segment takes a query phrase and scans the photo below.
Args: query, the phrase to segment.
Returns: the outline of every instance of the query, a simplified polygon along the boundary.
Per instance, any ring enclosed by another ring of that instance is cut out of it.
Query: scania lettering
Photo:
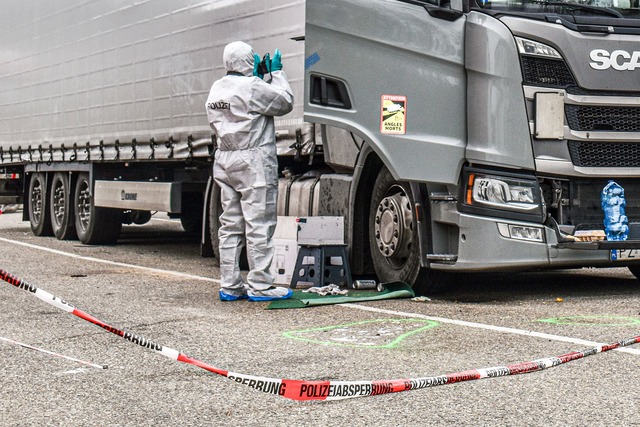
[[[590,63],[591,67],[597,70],[606,70],[610,68],[621,71],[632,71],[640,67],[640,51],[634,51],[630,53],[623,50],[617,50],[610,53],[608,51],[601,49],[598,49],[591,51],[590,56],[593,62]]]
[[[201,234],[201,253],[216,260],[221,196],[211,177],[216,142],[207,123],[206,108],[227,109],[226,101],[204,106],[211,83],[223,75],[222,52],[226,43],[243,39],[260,55],[279,49],[297,101],[291,114],[276,120],[279,185],[278,214],[284,216],[343,216],[352,274],[375,274],[381,282],[404,280],[423,293],[444,289],[451,274],[569,268],[627,266],[635,276],[640,273],[640,216],[640,11],[638,0],[535,1],[431,0],[336,0],[279,2],[274,0],[114,3],[89,0],[65,6],[42,0],[7,2],[0,17],[3,30],[0,53],[0,201],[24,203],[24,219],[29,221],[34,234],[95,244],[116,242],[123,223],[146,223],[155,211],[179,217],[186,231]],[[624,242],[602,241],[603,217],[599,194],[610,179],[624,187],[631,232]]]

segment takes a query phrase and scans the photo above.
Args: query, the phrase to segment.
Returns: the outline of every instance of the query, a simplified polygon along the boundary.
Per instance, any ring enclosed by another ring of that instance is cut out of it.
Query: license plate
[[[640,260],[640,249],[620,249],[618,250],[611,250],[610,255],[610,259],[613,261],[617,261],[637,259]]]

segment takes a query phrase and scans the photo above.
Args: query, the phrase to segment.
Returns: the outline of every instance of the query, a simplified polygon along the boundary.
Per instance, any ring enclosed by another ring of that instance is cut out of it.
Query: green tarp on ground
[[[349,290],[348,295],[333,295],[321,296],[316,293],[304,292],[301,290],[294,290],[294,294],[290,299],[273,301],[265,308],[270,309],[282,309],[301,308],[324,305],[347,303],[402,298],[410,298],[416,296],[409,285],[403,282],[391,282],[384,284],[385,290],[381,292],[373,290]]]

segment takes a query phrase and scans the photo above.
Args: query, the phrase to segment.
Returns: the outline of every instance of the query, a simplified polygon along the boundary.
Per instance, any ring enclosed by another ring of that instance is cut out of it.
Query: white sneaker
[[[277,300],[286,299],[290,298],[293,294],[293,290],[287,288],[281,287],[273,287],[273,286],[267,289],[258,291],[250,289],[247,292],[249,301],[270,301]]]

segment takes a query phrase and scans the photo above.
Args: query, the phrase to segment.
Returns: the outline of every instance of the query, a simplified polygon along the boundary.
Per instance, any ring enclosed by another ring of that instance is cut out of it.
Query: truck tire
[[[369,239],[373,264],[376,274],[381,282],[389,282],[400,281],[410,284],[417,293],[434,293],[442,290],[445,284],[444,273],[421,267],[417,227],[413,212],[414,205],[410,188],[408,183],[396,181],[388,169],[384,166],[379,173],[374,185],[370,207],[369,226]]]
[[[88,173],[79,174],[74,193],[75,226],[79,240],[85,244],[112,244],[116,242],[119,236],[122,225],[122,211],[118,209],[97,207],[94,206],[91,191],[91,184]]]
[[[50,188],[50,195],[49,202],[51,222],[53,233],[58,240],[76,239],[77,235],[75,231],[75,217],[73,212],[72,194],[69,173],[57,172],[53,176]]]
[[[29,184],[29,191],[28,196],[29,198],[28,213],[30,224],[33,234],[37,236],[53,236],[50,213],[47,206],[48,200],[47,182],[45,173],[38,172],[32,175]]]

